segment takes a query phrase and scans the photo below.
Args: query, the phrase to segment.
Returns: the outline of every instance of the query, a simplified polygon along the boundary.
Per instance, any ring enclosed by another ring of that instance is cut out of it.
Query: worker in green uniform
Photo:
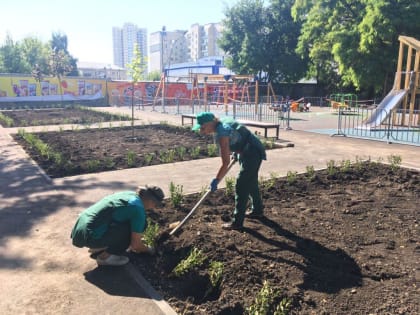
[[[79,217],[71,233],[72,242],[75,247],[88,247],[92,258],[96,259],[98,265],[104,265],[119,266],[128,263],[129,258],[122,254],[128,250],[137,253],[145,253],[154,254],[154,248],[147,246],[143,241],[143,233],[147,227],[146,210],[161,206],[164,195],[163,191],[159,187],[153,186],[147,186],[143,187],[138,187],[137,191],[123,191],[112,194],[105,197],[82,212]]]
[[[222,164],[217,173],[215,178],[211,181],[210,188],[213,191],[217,190],[217,186],[220,180],[224,177],[228,170],[228,166],[231,158],[238,159],[240,166],[240,170],[236,179],[235,196],[235,208],[233,214],[233,218],[231,222],[223,224],[222,228],[232,230],[240,230],[242,229],[245,216],[253,218],[259,218],[263,216],[263,206],[260,194],[258,182],[258,174],[262,161],[266,159],[266,155],[264,146],[258,138],[244,126],[240,124],[233,119],[228,117],[220,119],[216,118],[212,112],[201,112],[196,117],[197,123],[192,130],[198,130],[203,134],[214,134],[219,145]],[[251,208],[247,213],[248,200],[251,200]]]

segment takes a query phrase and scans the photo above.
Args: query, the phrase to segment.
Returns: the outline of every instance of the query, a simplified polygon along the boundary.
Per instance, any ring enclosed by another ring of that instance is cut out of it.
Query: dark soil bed
[[[131,127],[123,127],[92,129],[87,129],[34,133],[34,135],[48,145],[51,151],[60,154],[60,160],[56,159],[53,154],[43,154],[33,146],[23,139],[21,134],[13,135],[15,139],[50,177],[60,177],[105,171],[147,166],[209,157],[218,154],[212,137],[199,135],[188,128],[156,124]]]
[[[4,120],[0,119],[0,124],[4,127],[15,127],[38,126],[50,125],[69,124],[83,124],[88,125],[96,123],[122,121],[129,121],[131,117],[112,114],[89,109],[85,107],[77,106],[69,106],[64,108],[31,110],[27,109],[23,110],[1,111],[1,114],[9,118],[8,123]]]
[[[278,304],[281,299],[286,298],[291,301],[290,314],[420,314],[419,303],[418,272],[420,257],[419,234],[419,172],[403,169],[391,170],[389,166],[375,163],[366,163],[333,176],[324,171],[318,171],[315,179],[310,180],[304,175],[299,176],[296,182],[290,183],[285,179],[267,181],[262,187],[266,217],[260,220],[246,219],[244,232],[221,230],[221,224],[229,220],[233,207],[233,195],[225,196],[225,190],[220,190],[208,197],[177,234],[168,238],[162,237],[156,256],[132,255],[131,259],[147,279],[180,314],[243,314],[252,305],[265,280],[280,293],[271,305]],[[188,196],[180,209],[176,209],[168,203],[161,211],[151,212],[150,217],[162,227],[168,227],[169,223],[183,219],[199,199],[198,195]],[[174,267],[189,254],[193,248],[200,250],[207,258],[201,267],[197,267],[179,278],[171,274]],[[209,266],[211,261],[222,262],[224,269],[221,285],[213,289],[209,280]]]

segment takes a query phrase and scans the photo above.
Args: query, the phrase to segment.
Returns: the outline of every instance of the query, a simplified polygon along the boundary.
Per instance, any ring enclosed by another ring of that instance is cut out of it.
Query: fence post
[[[290,102],[286,102],[287,116],[287,125],[285,129],[286,130],[292,130],[292,128],[290,126]]]
[[[344,108],[340,107],[338,109],[338,120],[337,133],[331,135],[332,137],[335,136],[346,136],[346,134],[342,132],[342,115],[343,109]]]

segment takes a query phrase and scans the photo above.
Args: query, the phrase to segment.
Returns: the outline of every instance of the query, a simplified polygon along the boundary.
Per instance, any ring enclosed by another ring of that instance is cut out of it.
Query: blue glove
[[[211,182],[210,186],[211,192],[213,192],[217,190],[217,186],[219,182],[220,181],[216,178],[214,178]]]

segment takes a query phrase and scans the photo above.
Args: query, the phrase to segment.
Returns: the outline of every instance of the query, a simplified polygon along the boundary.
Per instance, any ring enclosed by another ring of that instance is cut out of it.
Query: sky
[[[193,23],[203,24],[220,22],[224,17],[224,9],[232,6],[240,0],[100,0],[74,0],[70,1],[54,0],[26,0],[14,1],[3,1],[0,10],[0,46],[4,44],[6,36],[10,35],[14,42],[19,41],[28,36],[37,38],[44,42],[48,42],[53,32],[59,32],[68,36],[68,49],[71,55],[80,61],[113,64],[112,39],[112,27],[122,27],[124,23],[134,23],[140,28],[147,28],[148,34],[161,30],[164,25],[167,31],[180,30],[188,30]]]

